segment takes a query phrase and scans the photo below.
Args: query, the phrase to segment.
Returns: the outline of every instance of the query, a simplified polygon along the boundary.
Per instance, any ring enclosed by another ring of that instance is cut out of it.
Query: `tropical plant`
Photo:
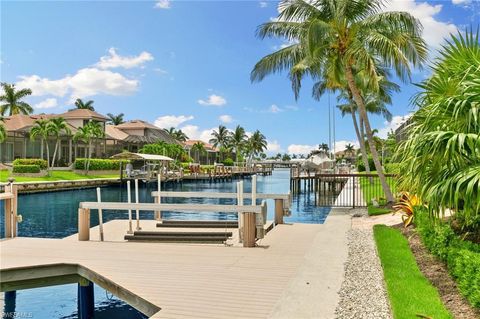
[[[350,144],[352,143],[347,143],[349,144],[346,144],[345,149],[345,153],[349,154],[351,157],[353,153],[354,155],[355,150],[354,145]]]
[[[35,125],[31,128],[30,133],[30,137],[33,141],[34,140],[38,137],[42,140],[42,142],[46,149],[46,153],[47,157],[46,156],[47,166],[47,171],[49,170],[50,166],[50,157],[49,146],[48,141],[50,136],[53,135],[53,128],[49,120],[44,119],[40,119],[35,121]]]
[[[187,156],[186,152],[182,146],[178,144],[174,143],[170,144],[163,141],[158,142],[153,144],[146,144],[140,149],[140,153],[160,155],[171,157],[175,160],[183,160]]]
[[[427,53],[426,44],[421,38],[422,27],[419,21],[406,12],[381,12],[384,4],[381,0],[356,1],[352,0],[318,0],[313,2],[306,0],[284,0],[279,3],[279,15],[277,20],[260,25],[257,33],[260,38],[271,37],[281,37],[291,42],[292,44],[261,59],[255,66],[251,75],[252,81],[260,81],[269,74],[287,70],[296,98],[298,96],[303,78],[308,75],[319,81],[324,90],[338,88],[347,89],[358,107],[359,114],[365,124],[367,139],[372,142],[371,127],[360,89],[355,80],[358,73],[363,73],[368,82],[368,88],[373,92],[377,92],[379,87],[379,66],[391,67],[402,80],[410,79],[410,66],[420,66],[425,60]],[[389,202],[393,202],[393,196],[385,178],[374,143],[370,143],[371,151],[383,190]]]
[[[211,135],[212,135],[212,137],[209,141],[209,143],[213,145],[215,147],[220,149],[220,153],[223,157],[224,154],[229,152],[228,148],[229,144],[230,137],[230,133],[226,127],[222,125],[218,126],[218,130],[214,130]]]
[[[2,143],[6,140],[7,136],[7,133],[4,125],[4,121],[3,117],[0,117],[0,143]]]
[[[49,124],[51,127],[51,131],[52,135],[56,138],[56,141],[53,155],[51,165],[53,168],[55,165],[55,163],[57,152],[60,147],[60,135],[63,133],[67,135],[71,135],[71,130],[64,118],[60,117],[56,117],[49,120]]]
[[[254,156],[257,156],[267,149],[267,141],[265,136],[258,130],[256,130],[248,139],[246,143],[246,145],[248,161],[251,162]]]
[[[200,161],[200,155],[206,153],[206,150],[204,144],[201,142],[199,141],[195,143],[192,146],[191,150],[194,151],[196,160],[198,164]]]
[[[402,192],[398,203],[392,207],[395,209],[394,214],[401,213],[402,215],[402,220],[404,224],[404,227],[408,227],[412,223],[414,216],[415,210],[417,206],[421,205],[420,199],[415,195],[408,192]]]
[[[231,134],[229,139],[229,143],[232,145],[235,150],[236,158],[236,163],[240,162],[240,158],[242,150],[245,144],[247,136],[245,132],[245,129],[239,125],[237,125],[235,129]]]
[[[324,143],[320,144],[319,143],[318,149],[324,151],[326,153],[328,153],[329,149],[329,148],[328,144]]]
[[[176,129],[173,127],[172,127],[167,130],[166,128],[165,130],[172,138],[179,142],[184,142],[188,140],[188,136],[180,129]]]
[[[93,150],[92,149],[94,140],[104,137],[104,131],[99,122],[91,121],[82,127],[78,128],[77,132],[74,136],[74,141],[82,141],[88,145],[88,155],[86,167],[86,174],[88,174]]]
[[[95,110],[93,106],[94,101],[92,100],[90,100],[86,102],[85,103],[82,99],[78,98],[75,102],[76,109],[87,109],[92,111],[96,111]]]
[[[3,88],[4,94],[0,96],[0,102],[6,102],[0,105],[0,112],[2,116],[6,115],[8,112],[8,115],[21,114],[30,114],[33,112],[33,108],[27,103],[20,100],[32,94],[32,91],[29,89],[25,89],[15,90],[15,84],[1,83],[1,87]]]
[[[108,124],[109,123],[113,125],[119,125],[123,123],[124,123],[124,113],[120,113],[116,115],[115,115],[111,113],[107,113],[108,120]]]
[[[465,35],[459,33],[444,45],[432,67],[433,75],[420,84],[421,92],[413,99],[419,109],[412,117],[411,122],[406,129],[409,138],[398,146],[396,158],[400,163],[400,186],[418,194],[428,205],[431,215],[439,217],[448,209],[462,215],[463,227],[475,228],[480,232],[480,90],[480,55],[479,32],[468,31]]]

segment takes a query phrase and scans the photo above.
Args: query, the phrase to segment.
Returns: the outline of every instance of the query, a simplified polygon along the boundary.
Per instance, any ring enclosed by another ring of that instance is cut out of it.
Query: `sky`
[[[277,1],[6,1],[1,0],[0,80],[32,89],[33,93],[27,100],[35,109],[35,113],[60,113],[72,108],[75,99],[94,100],[95,109],[101,113],[124,113],[126,120],[143,119],[163,128],[175,127],[181,129],[192,139],[210,140],[212,130],[223,124],[230,129],[241,124],[249,133],[259,129],[268,139],[268,153],[306,153],[329,140],[329,105],[335,120],[336,151],[343,150],[348,142],[358,146],[350,117],[343,118],[336,108],[336,96],[327,94],[319,102],[311,98],[311,81],[307,80],[303,83],[300,98],[295,100],[286,74],[271,75],[259,83],[250,83],[250,72],[259,59],[289,43],[281,39],[260,40],[255,35],[256,27],[278,16]],[[436,51],[450,34],[471,26],[477,29],[480,19],[480,2],[468,0],[428,1],[399,0],[390,2],[385,10],[400,10],[409,12],[421,21],[424,27],[423,35],[430,49],[430,58],[434,59]],[[410,83],[400,83],[402,91],[394,96],[390,110],[394,117],[390,123],[380,117],[372,116],[371,123],[383,138],[414,110],[409,99],[418,90],[415,85],[428,77],[430,68],[426,67],[422,70],[414,70]]]

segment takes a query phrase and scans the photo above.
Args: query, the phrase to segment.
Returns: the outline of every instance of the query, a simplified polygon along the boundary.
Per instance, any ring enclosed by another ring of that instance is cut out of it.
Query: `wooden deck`
[[[297,224],[276,226],[263,240],[258,241],[259,247],[253,248],[181,244],[80,241],[61,239],[18,238],[0,242],[1,259],[0,270],[4,273],[9,270],[14,273],[17,267],[33,268],[51,264],[79,265],[79,274],[96,278],[108,287],[115,288],[113,292],[153,318],[265,318],[269,317],[288,318],[332,318],[343,274],[343,263],[346,258],[346,233],[350,226],[350,216],[343,214],[330,214],[325,225]]]

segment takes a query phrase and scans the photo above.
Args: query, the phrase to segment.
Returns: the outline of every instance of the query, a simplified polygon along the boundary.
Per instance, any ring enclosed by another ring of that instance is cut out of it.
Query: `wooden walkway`
[[[350,216],[343,214],[330,214],[324,225],[293,224],[276,226],[263,240],[258,242],[259,248],[249,248],[180,244],[79,241],[57,239],[17,238],[0,242],[1,259],[0,271],[4,272],[19,267],[37,267],[50,264],[80,265],[83,273],[87,270],[115,284],[115,293],[153,318],[270,318],[290,318],[296,313],[296,318],[333,318],[338,293],[343,277],[343,263],[346,258],[346,233],[350,226]],[[290,300],[302,300],[289,305]],[[306,282],[312,282],[308,287]]]

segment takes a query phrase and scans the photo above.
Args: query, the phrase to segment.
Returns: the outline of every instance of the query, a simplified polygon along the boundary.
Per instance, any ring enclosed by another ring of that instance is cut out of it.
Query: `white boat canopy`
[[[142,160],[161,161],[173,161],[173,159],[169,157],[161,155],[148,154],[138,153],[127,152],[124,152],[111,156],[112,159],[117,159],[138,160]]]

